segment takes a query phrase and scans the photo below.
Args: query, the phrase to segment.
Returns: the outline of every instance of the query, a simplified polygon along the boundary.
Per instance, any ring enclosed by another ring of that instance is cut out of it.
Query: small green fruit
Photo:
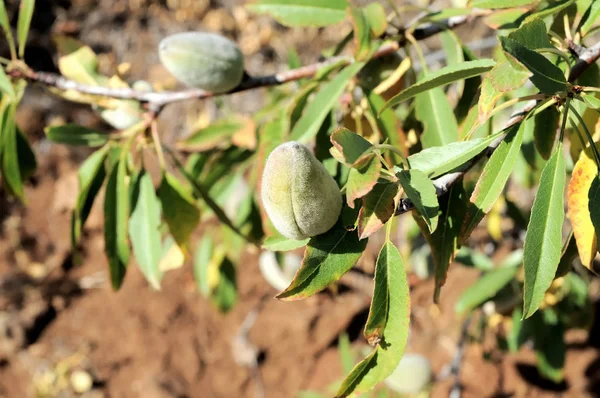
[[[162,40],[159,45],[159,57],[161,62],[171,74],[187,86],[198,88],[215,93],[224,93],[234,88],[241,82],[244,71],[244,62],[242,53],[234,42],[222,36],[213,33],[195,32],[187,32],[170,36]]]
[[[287,238],[299,240],[324,233],[333,227],[339,218],[342,206],[342,198],[338,185],[323,166],[306,147],[295,142],[287,142],[274,149],[267,160],[262,181],[262,201],[268,216],[277,230]]]

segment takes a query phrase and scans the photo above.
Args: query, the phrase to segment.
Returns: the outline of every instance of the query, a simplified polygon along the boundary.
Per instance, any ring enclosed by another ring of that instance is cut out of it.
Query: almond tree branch
[[[482,158],[490,156],[505,138],[506,134],[502,134],[483,151],[466,163],[457,171],[443,175],[433,181],[438,196],[446,194],[454,184],[461,180],[465,174],[475,166]],[[571,70],[568,80],[571,83],[575,82],[586,70],[600,58],[600,41],[593,46],[588,48],[578,46],[576,50],[579,55],[578,60]],[[516,111],[512,114],[504,125],[503,131],[514,125],[524,120],[528,113],[537,105],[538,101],[533,100],[526,103],[522,110]],[[415,209],[415,206],[407,197],[400,200],[394,215],[399,215]]]
[[[314,76],[318,71],[324,67],[340,63],[350,64],[355,60],[349,56],[336,56],[323,61],[271,75],[254,77],[250,76],[245,79],[234,89],[226,93],[214,93],[198,89],[185,89],[177,91],[148,92],[135,90],[131,88],[115,88],[82,84],[57,74],[18,68],[6,71],[9,76],[39,83],[65,91],[75,91],[83,94],[100,96],[118,99],[136,100],[147,105],[150,111],[157,114],[167,104],[190,99],[202,99],[222,95],[227,95],[256,88],[274,86]],[[473,14],[453,17],[439,22],[427,24],[414,30],[412,34],[418,40],[423,40],[437,34],[446,29],[453,29],[468,22],[485,13],[479,10],[474,10]],[[403,35],[398,41],[384,44],[372,55],[371,59],[379,58],[397,51],[407,43]]]

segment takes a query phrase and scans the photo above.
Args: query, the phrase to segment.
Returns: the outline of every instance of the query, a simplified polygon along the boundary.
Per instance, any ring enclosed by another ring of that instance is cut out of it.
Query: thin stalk
[[[570,107],[570,98],[567,97],[564,108],[564,115],[560,133],[559,140],[562,144],[564,137],[565,130],[566,128],[566,124]]]
[[[151,134],[161,169],[164,172],[166,169],[166,164],[163,151],[162,146],[158,132],[157,120],[156,119],[151,122]]]
[[[597,165],[600,171],[600,154],[595,144],[593,137],[583,119],[577,111],[571,104],[567,102],[565,106],[569,108],[582,126],[593,152]]]

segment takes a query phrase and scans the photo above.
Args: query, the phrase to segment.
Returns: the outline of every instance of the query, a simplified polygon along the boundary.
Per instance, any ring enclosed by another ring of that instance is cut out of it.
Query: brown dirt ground
[[[65,376],[72,369],[86,369],[94,377],[94,388],[83,397],[257,397],[262,383],[266,397],[293,397],[300,389],[322,390],[343,375],[336,348],[338,335],[346,330],[355,346],[365,344],[360,333],[368,311],[368,297],[357,290],[345,289],[338,295],[326,293],[300,302],[284,303],[271,299],[275,292],[259,275],[256,253],[246,253],[238,267],[239,304],[227,315],[219,314],[195,289],[190,265],[167,274],[160,292],[151,291],[134,265],[130,269],[123,288],[114,294],[106,280],[107,264],[103,254],[101,209],[95,206],[86,231],[83,264],[75,267],[71,261],[69,240],[70,212],[77,187],[75,169],[88,152],[51,144],[43,139],[43,125],[57,116],[88,125],[99,124],[97,116],[86,108],[59,101],[33,88],[19,111],[19,124],[34,142],[40,165],[27,189],[28,207],[16,203],[0,188],[0,397],[27,397],[45,385],[66,386]],[[154,48],[159,38],[171,32],[193,28],[199,19],[204,27],[224,31],[242,40],[251,71],[273,68],[285,58],[285,46],[295,42],[303,58],[316,53],[307,37],[318,38],[318,44],[328,44],[329,33],[310,30],[301,32],[285,31],[264,22],[236,17],[235,1],[166,1],[142,1],[79,1],[39,2],[34,26],[36,30],[28,55],[31,65],[53,70],[50,32],[72,33],[99,51],[108,65],[123,61],[132,61],[131,78],[165,77],[160,68],[146,67],[157,64]],[[565,382],[557,385],[543,381],[535,370],[533,353],[526,349],[517,355],[500,356],[491,341],[467,346],[461,374],[465,397],[516,397],[597,396],[600,386],[599,331],[596,325],[589,335],[583,331],[570,332]],[[453,313],[454,300],[477,275],[475,271],[454,266],[443,291],[444,299],[440,309],[431,304],[432,282],[416,282],[411,295],[413,302],[412,336],[407,351],[422,353],[430,358],[439,381],[434,385],[432,397],[447,397],[453,379],[440,377],[455,355],[462,322]],[[259,350],[257,372],[240,364],[241,350],[235,339],[249,313],[258,314],[247,338]],[[232,104],[250,112],[261,92],[233,97]],[[165,111],[165,125],[181,126],[182,110]],[[60,394],[48,390],[48,396],[73,396],[67,392]],[[375,257],[368,253],[363,262],[371,265]],[[142,56],[145,63],[132,62]]]

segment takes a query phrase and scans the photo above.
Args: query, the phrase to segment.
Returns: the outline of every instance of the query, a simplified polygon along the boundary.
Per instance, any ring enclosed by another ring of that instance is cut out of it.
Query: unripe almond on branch
[[[295,142],[287,142],[277,147],[268,157],[263,174],[261,194],[264,207],[270,219],[277,230],[286,237],[299,240],[325,233],[334,226],[338,219],[342,208],[342,198],[338,185],[323,166],[306,147]]]
[[[244,71],[244,64],[243,55],[236,44],[232,41],[217,34],[201,32],[187,32],[170,36],[162,40],[159,45],[159,57],[161,62],[172,75],[187,86],[198,88],[215,93],[224,93],[234,88],[241,82]]]

